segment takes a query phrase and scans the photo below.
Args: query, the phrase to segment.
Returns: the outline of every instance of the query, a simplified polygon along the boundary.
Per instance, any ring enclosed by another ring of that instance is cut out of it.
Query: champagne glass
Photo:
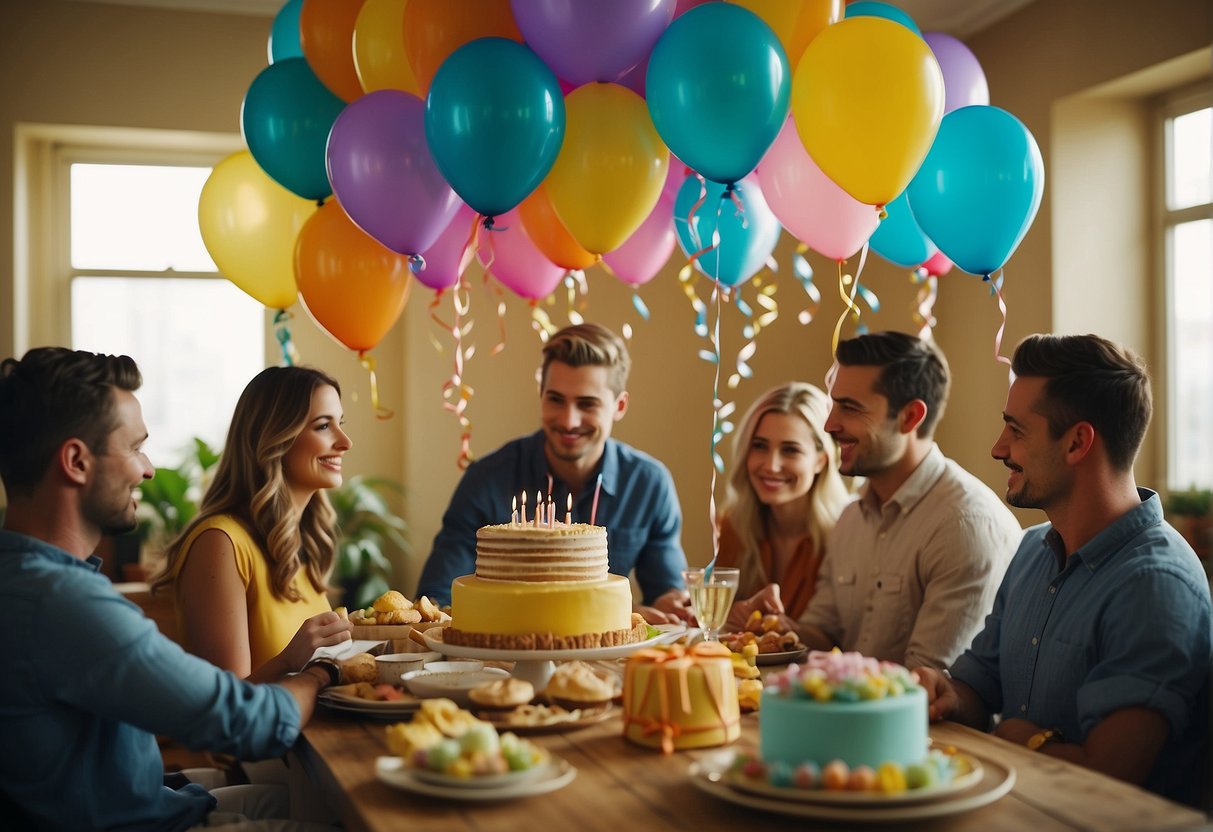
[[[703,628],[705,641],[718,641],[718,632],[726,621],[739,584],[739,569],[716,567],[706,574],[703,568],[683,570],[682,575],[691,599],[692,610],[701,628]]]

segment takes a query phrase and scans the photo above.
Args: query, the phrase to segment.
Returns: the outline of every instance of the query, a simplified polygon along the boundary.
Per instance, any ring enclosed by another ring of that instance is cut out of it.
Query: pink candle
[[[567,500],[566,514],[565,525],[572,525],[571,515],[572,499],[572,495],[570,491]]]
[[[596,519],[596,513],[598,505],[602,481],[602,476],[600,472],[597,478],[594,494],[592,502],[590,524],[594,526]]]

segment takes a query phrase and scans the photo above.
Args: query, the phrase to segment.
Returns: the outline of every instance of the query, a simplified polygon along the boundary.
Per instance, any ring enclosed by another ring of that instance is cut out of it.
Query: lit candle
[[[571,492],[570,492],[567,499],[566,515],[565,524],[570,525],[572,524],[571,515],[571,510],[573,501]]]
[[[553,499],[549,493],[547,504],[547,525],[549,529],[554,527],[555,512]]]
[[[602,481],[602,474],[600,473],[597,478],[592,504],[591,511],[590,525],[595,525],[596,515],[599,499]]]
[[[526,493],[524,489],[521,495],[521,514],[520,521],[523,526],[525,526],[527,522],[526,507]]]
[[[547,475],[547,491],[549,498],[553,491],[553,477],[549,472]]]
[[[512,499],[511,526],[516,526],[518,521],[517,500],[517,496],[515,495]]]
[[[536,498],[536,509],[534,519],[535,528],[539,528],[541,524],[542,518],[541,516],[543,512],[543,502],[541,497],[541,493],[537,489]]]

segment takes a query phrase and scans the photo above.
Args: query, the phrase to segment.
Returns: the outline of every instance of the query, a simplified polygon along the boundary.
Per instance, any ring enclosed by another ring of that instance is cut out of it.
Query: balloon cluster
[[[989,105],[985,78],[971,51],[947,34],[921,34],[909,16],[885,3],[814,0],[288,0],[274,21],[269,44],[270,64],[251,82],[240,119],[248,148],[217,166],[198,206],[203,238],[224,274],[268,307],[288,307],[298,289],[309,312],[331,334],[361,354],[379,340],[401,314],[409,272],[435,291],[456,287],[473,252],[499,282],[523,298],[545,298],[568,272],[603,262],[622,281],[639,286],[658,274],[677,240],[699,270],[728,287],[750,278],[767,262],[783,227],[827,258],[843,262],[867,245],[893,263],[914,268],[943,257],[966,271],[987,276],[1005,263],[1031,225],[1043,191],[1043,166],[1035,140],[1015,116]]]

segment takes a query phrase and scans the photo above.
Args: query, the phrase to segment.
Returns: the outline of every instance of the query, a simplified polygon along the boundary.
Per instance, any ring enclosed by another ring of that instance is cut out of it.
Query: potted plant
[[[346,480],[343,485],[328,492],[329,499],[337,515],[337,548],[333,581],[342,591],[341,603],[352,608],[365,607],[390,588],[394,573],[390,551],[394,549],[402,554],[408,552],[408,544],[404,536],[406,522],[390,509],[384,492],[402,492],[400,484],[384,478],[372,478],[356,475]]]
[[[136,533],[141,545],[140,557],[135,570],[125,566],[123,571],[142,572],[138,580],[155,573],[162,565],[164,547],[179,534],[197,513],[207,475],[219,459],[219,454],[202,439],[194,438],[191,451],[176,468],[156,468],[154,477],[141,483],[140,515]],[[127,575],[127,579],[136,579],[134,575]]]
[[[1166,513],[1171,523],[1182,534],[1209,570],[1213,553],[1213,491],[1207,488],[1199,488],[1194,485],[1187,490],[1169,492],[1165,505]]]

